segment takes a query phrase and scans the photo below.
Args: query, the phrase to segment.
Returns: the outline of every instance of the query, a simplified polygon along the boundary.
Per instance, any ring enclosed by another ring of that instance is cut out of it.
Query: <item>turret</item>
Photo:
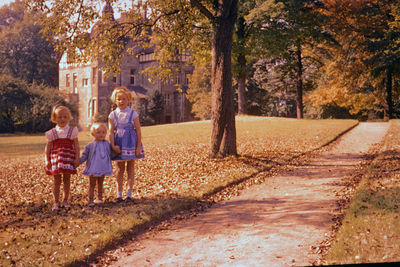
[[[106,4],[103,9],[102,12],[102,16],[106,18],[110,18],[111,20],[115,20],[114,17],[114,13],[113,9],[109,0],[106,0]]]

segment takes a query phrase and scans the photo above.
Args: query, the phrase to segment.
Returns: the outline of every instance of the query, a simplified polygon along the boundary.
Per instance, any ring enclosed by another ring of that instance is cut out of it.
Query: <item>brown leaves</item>
[[[39,265],[38,260],[55,264],[65,264],[77,259],[82,259],[114,240],[120,238],[147,221],[162,218],[165,214],[181,209],[190,208],[194,199],[200,199],[204,196],[215,195],[214,200],[227,198],[238,193],[240,189],[263,181],[256,175],[265,171],[286,168],[292,157],[319,147],[352,125],[355,121],[315,121],[252,117],[238,117],[237,122],[238,139],[237,144],[240,156],[215,159],[208,159],[209,122],[199,122],[143,127],[143,140],[146,157],[136,161],[133,197],[138,200],[138,204],[114,204],[109,202],[116,196],[115,174],[104,179],[104,194],[106,202],[102,207],[87,208],[89,178],[82,175],[83,165],[78,168],[78,175],[72,176],[70,197],[71,211],[62,210],[55,214],[51,212],[53,178],[44,173],[43,154],[28,156],[21,155],[2,161],[0,183],[0,265],[7,265],[14,261],[27,265]],[[239,182],[242,184],[233,190],[221,190]],[[18,253],[24,248],[24,258]],[[256,177],[250,182],[246,182],[250,177]],[[124,189],[126,193],[126,183]]]

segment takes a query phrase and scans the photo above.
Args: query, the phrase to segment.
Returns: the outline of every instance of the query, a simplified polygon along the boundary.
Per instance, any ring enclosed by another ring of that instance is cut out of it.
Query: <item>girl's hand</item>
[[[79,158],[76,158],[74,161],[74,167],[77,168],[80,164]]]
[[[137,147],[136,148],[136,156],[140,156],[141,154],[141,147],[139,146]]]
[[[112,147],[114,151],[118,154],[122,153],[121,152],[120,147],[118,146],[114,146]]]

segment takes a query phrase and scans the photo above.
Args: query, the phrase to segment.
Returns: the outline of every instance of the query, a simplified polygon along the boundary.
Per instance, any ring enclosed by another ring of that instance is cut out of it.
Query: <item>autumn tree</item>
[[[47,27],[43,32],[51,37],[56,36],[59,49],[69,52],[73,59],[80,61],[87,61],[92,58],[100,60],[104,63],[104,67],[111,73],[118,72],[122,56],[126,52],[127,36],[132,41],[142,45],[156,45],[156,56],[161,66],[168,66],[171,61],[178,59],[182,51],[189,49],[195,54],[201,47],[195,42],[200,33],[209,31],[212,63],[211,68],[212,106],[211,125],[212,123],[210,157],[237,155],[236,139],[235,114],[233,104],[232,73],[231,66],[232,39],[233,31],[237,16],[238,0],[205,1],[195,0],[186,1],[182,0],[152,0],[142,1],[147,16],[143,19],[143,8],[139,11],[139,7],[130,8],[126,6],[121,9],[124,13],[124,20],[116,24],[114,19],[99,16],[94,0],[64,0],[53,2],[28,0],[28,5],[31,9],[43,12],[47,15],[43,17]],[[95,40],[88,38],[87,32],[97,20],[97,33]],[[105,1],[110,5],[113,1]],[[134,48],[127,51],[133,52]]]
[[[283,0],[267,0],[249,13],[247,20],[256,25],[260,32],[266,32],[269,34],[262,34],[265,38],[253,41],[261,50],[263,45],[259,45],[260,41],[263,43],[267,51],[264,53],[272,57],[284,59],[295,71],[296,75],[296,100],[297,118],[303,118],[304,61],[306,49],[326,38],[323,26],[326,17],[317,10],[323,6],[320,1]]]
[[[323,66],[318,84],[318,89],[311,93],[309,99],[315,105],[336,108],[345,108],[354,116],[366,118],[370,112],[379,113],[391,106],[390,101],[391,91],[387,87],[391,88],[391,78],[386,76],[393,73],[385,71],[396,65],[396,49],[395,42],[396,30],[391,30],[389,25],[393,25],[393,16],[395,8],[388,8],[388,1],[381,1],[371,0],[367,1],[359,0],[350,1],[340,0],[324,0],[325,8],[322,12],[330,18],[326,27],[334,37],[339,45],[320,44],[318,48],[320,52],[320,58],[323,62]],[[386,101],[385,100],[383,87],[386,87]],[[385,114],[393,112],[387,110]],[[390,104],[383,105],[385,102]]]
[[[187,92],[187,96],[188,100],[192,103],[192,111],[195,117],[202,120],[209,120],[211,117],[211,65],[204,61],[200,61],[202,62],[197,62],[196,66],[193,72],[190,77],[189,88]]]
[[[385,86],[385,116],[389,119],[393,118],[393,77],[400,68],[400,9],[399,7],[400,1],[374,1],[364,6],[363,11],[369,17],[369,21],[374,22],[372,28],[370,23],[367,25],[362,25],[361,32],[367,40],[365,42],[366,50],[372,54],[364,61],[371,67],[371,74],[375,77],[380,77],[380,79]]]
[[[58,82],[58,56],[51,42],[47,41],[40,33],[42,26],[37,22],[32,14],[25,12],[22,3],[18,1],[8,6],[3,6],[0,10],[0,20],[5,20],[1,23],[7,25],[0,32],[0,73],[9,74],[13,76],[24,80],[30,83],[34,82],[41,83],[51,86],[56,86]]]
[[[245,114],[247,109],[246,92],[245,93],[246,84],[254,58],[259,56],[256,51],[250,43],[251,38],[258,38],[255,35],[256,31],[252,23],[247,23],[245,18],[250,12],[250,11],[256,7],[256,1],[252,0],[247,0],[245,1],[241,1],[238,11],[238,17],[235,26],[233,44],[233,55],[232,62],[233,73],[237,81],[238,109],[238,114]]]

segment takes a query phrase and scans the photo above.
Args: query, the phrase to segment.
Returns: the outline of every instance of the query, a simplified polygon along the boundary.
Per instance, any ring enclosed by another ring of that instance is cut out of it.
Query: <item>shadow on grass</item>
[[[355,207],[352,210],[355,216],[361,216],[366,213],[370,214],[370,212],[383,213],[391,213],[398,214],[400,210],[400,187],[387,188],[385,187],[384,189],[380,188],[376,190],[368,189],[359,190],[356,195]]]

